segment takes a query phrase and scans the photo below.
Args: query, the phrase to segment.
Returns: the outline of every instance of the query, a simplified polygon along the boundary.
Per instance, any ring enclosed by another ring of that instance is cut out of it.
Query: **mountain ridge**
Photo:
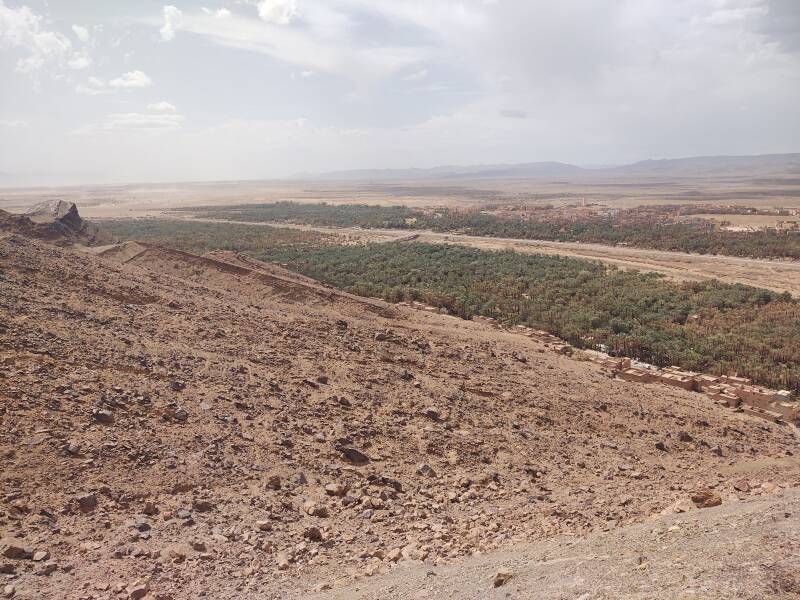
[[[784,153],[780,154],[741,155],[704,155],[674,158],[647,159],[628,164],[614,166],[588,167],[554,161],[466,165],[446,165],[429,168],[363,169],[333,171],[316,174],[298,175],[289,179],[328,181],[365,181],[443,180],[462,179],[533,179],[573,175],[586,176],[668,176],[672,177],[750,175],[762,174],[775,175],[800,173],[800,153]]]

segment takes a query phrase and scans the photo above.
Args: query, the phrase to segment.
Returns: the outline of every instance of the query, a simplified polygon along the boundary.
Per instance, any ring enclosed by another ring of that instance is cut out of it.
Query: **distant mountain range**
[[[298,176],[296,179],[324,181],[371,181],[378,182],[467,179],[524,179],[605,177],[614,178],[634,178],[653,177],[660,178],[755,177],[800,176],[800,153],[745,156],[707,156],[672,159],[646,160],[627,165],[603,167],[584,167],[558,162],[539,162],[511,164],[459,166],[446,166],[424,169],[373,169],[338,171],[319,174]]]

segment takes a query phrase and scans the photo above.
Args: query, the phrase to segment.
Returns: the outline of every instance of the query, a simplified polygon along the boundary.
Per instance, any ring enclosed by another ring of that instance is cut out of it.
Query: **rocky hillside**
[[[81,218],[76,205],[70,202],[57,200],[40,203],[23,215],[19,215],[0,210],[0,232],[15,232],[31,237],[45,240],[62,245],[78,244],[87,245],[109,244],[113,241],[112,236],[94,224]]]
[[[301,598],[339,594],[364,580],[451,567],[476,554],[570,536],[610,535],[667,514],[730,508],[771,497],[800,482],[796,431],[722,410],[695,393],[612,380],[593,365],[552,353],[528,338],[449,317],[406,310],[344,294],[278,268],[224,252],[202,257],[140,243],[103,248],[94,254],[33,239],[17,230],[0,232],[0,568],[6,597],[31,599],[94,598]],[[774,550],[775,540],[764,536],[752,542]],[[650,597],[671,597],[655,584]],[[450,597],[484,597],[485,590]],[[767,572],[761,590],[773,584]]]

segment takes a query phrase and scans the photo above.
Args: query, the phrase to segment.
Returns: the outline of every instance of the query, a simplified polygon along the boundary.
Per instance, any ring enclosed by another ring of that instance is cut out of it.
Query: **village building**
[[[597,364],[610,375],[628,381],[640,383],[658,383],[705,394],[716,403],[772,422],[800,424],[800,404],[789,390],[774,390],[753,384],[751,379],[734,375],[713,375],[684,370],[677,366],[670,366],[662,369],[623,357],[614,357],[604,352],[593,350],[584,350],[579,354],[583,358]],[[572,354],[573,349],[571,345],[548,332],[521,325],[515,325],[509,330],[543,343],[548,348],[559,353]],[[504,325],[493,318],[476,315],[472,317],[473,322],[485,324],[500,329]],[[397,304],[429,312],[441,312],[438,308],[414,301]]]

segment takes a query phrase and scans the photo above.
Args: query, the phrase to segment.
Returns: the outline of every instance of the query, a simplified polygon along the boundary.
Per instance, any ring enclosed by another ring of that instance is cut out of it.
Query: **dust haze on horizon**
[[[800,151],[800,4],[792,0],[565,0],[557,3],[535,0],[315,0],[103,1],[0,0],[0,186],[148,181],[265,179],[331,171],[554,161],[583,165],[625,164],[648,158],[785,153]]]

